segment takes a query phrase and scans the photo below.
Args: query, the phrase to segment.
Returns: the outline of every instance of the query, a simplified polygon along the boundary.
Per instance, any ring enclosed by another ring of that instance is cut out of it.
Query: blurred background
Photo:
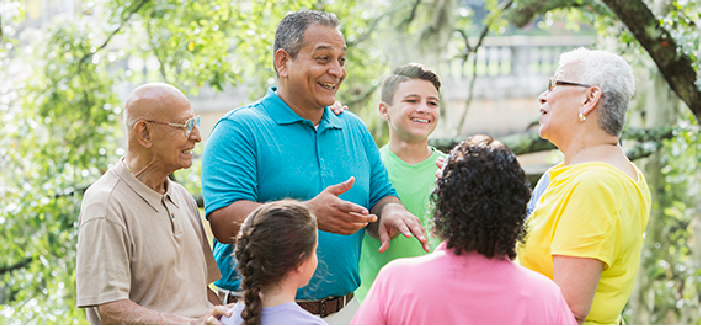
[[[340,19],[348,48],[348,76],[339,92],[339,100],[365,121],[380,147],[388,141],[386,127],[377,112],[380,82],[395,66],[417,61],[437,71],[443,80],[441,121],[429,142],[445,151],[473,133],[486,133],[509,145],[517,154],[533,185],[547,168],[561,161],[561,154],[537,135],[538,96],[558,66],[559,53],[581,46],[620,53],[635,69],[637,91],[629,111],[621,145],[645,174],[653,196],[653,209],[646,233],[638,282],[623,314],[627,324],[701,324],[701,147],[698,124],[701,111],[699,25],[701,21],[700,0],[191,0],[0,0],[0,224],[3,228],[0,245],[0,324],[86,324],[85,311],[75,307],[75,258],[80,204],[85,190],[125,153],[122,105],[130,91],[142,82],[169,82],[187,94],[196,113],[202,115],[203,144],[216,121],[229,110],[261,97],[275,81],[271,46],[277,24],[289,12],[304,8],[331,11]],[[201,204],[200,163],[197,159],[191,169],[178,171],[171,177],[185,185]],[[201,143],[194,152],[199,155],[204,147]]]

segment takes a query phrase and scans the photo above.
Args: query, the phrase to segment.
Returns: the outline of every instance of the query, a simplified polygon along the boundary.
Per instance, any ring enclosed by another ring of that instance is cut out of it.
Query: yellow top
[[[635,167],[638,177],[636,182],[614,166],[603,163],[583,163],[572,165],[557,165],[548,171],[551,182],[547,189],[537,201],[535,210],[528,220],[528,236],[525,244],[518,247],[519,263],[525,267],[539,272],[553,279],[553,255],[559,255],[598,259],[604,263],[604,269],[594,297],[591,309],[584,324],[618,324],[621,312],[633,289],[639,267],[640,253],[643,242],[643,234],[649,219],[651,202],[649,189],[642,173]]]

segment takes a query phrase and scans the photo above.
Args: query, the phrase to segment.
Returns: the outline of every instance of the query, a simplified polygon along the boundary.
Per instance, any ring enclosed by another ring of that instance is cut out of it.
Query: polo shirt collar
[[[291,124],[306,120],[296,113],[281,99],[280,99],[276,93],[277,86],[271,86],[268,90],[263,100],[268,103],[266,103],[265,107],[270,117],[278,124]],[[341,129],[342,127],[341,119],[332,112],[329,107],[325,107],[324,112],[319,125],[319,131],[326,129]]]
[[[171,194],[171,182],[169,178],[166,178],[165,185],[166,190],[164,195],[160,194],[148,187],[129,172],[124,163],[125,157],[122,157],[115,167],[115,171],[118,177],[123,180],[135,195],[139,197],[152,208],[155,212],[159,212],[159,209],[163,207],[161,202],[164,198],[171,202],[174,206],[179,207],[179,205],[173,200],[173,196]]]

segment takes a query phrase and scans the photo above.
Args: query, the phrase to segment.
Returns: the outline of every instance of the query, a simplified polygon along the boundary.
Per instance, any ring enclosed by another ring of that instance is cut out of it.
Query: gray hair
[[[616,54],[605,51],[595,51],[582,48],[578,48],[573,51],[560,54],[560,68],[567,64],[572,64],[572,73],[578,78],[577,82],[602,87],[602,96],[599,108],[599,127],[611,135],[619,137],[623,129],[629,102],[632,98],[635,91],[635,82],[632,68],[623,58]]]
[[[284,49],[290,56],[294,61],[298,53],[303,46],[303,39],[304,33],[310,25],[314,24],[333,27],[339,27],[341,23],[339,19],[334,14],[321,11],[309,10],[305,9],[289,14],[282,20],[278,26],[275,34],[275,38],[273,46],[273,67],[278,78],[280,77],[275,64],[275,53],[280,49]]]

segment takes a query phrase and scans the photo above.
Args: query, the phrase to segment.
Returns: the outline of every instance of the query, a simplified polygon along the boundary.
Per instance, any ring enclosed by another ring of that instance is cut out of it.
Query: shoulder
[[[518,284],[532,289],[542,295],[547,295],[557,297],[561,296],[561,291],[558,285],[554,281],[538,272],[534,271],[513,262],[514,269],[514,273],[517,274]]]
[[[262,324],[277,324],[300,325],[326,325],[327,323],[317,316],[310,313],[302,308],[294,302],[289,302],[273,307],[263,308],[262,319]]]
[[[111,169],[105,174],[88,188],[84,195],[81,210],[81,219],[80,223],[83,224],[91,220],[98,218],[106,218],[111,207],[120,206],[124,200],[117,189],[121,181]]]
[[[429,254],[417,257],[396,259],[390,262],[381,269],[380,275],[384,274],[387,277],[395,278],[396,277],[405,278],[403,277],[413,278],[415,275],[427,272],[426,270],[439,266],[439,257],[435,254]]]
[[[624,176],[621,171],[616,171],[615,167],[606,164],[592,163],[585,163],[570,167],[569,167],[567,171],[560,174],[556,172],[551,181],[554,183],[565,181],[580,190],[587,190],[608,189],[616,185],[620,185]]]
[[[261,100],[245,106],[238,107],[227,112],[217,123],[217,124],[229,122],[243,122],[251,120],[257,120],[264,119],[268,117],[265,110],[266,104]]]
[[[340,115],[336,117],[344,126],[352,128],[352,130],[359,130],[368,131],[367,126],[363,120],[352,112],[350,111],[345,111]],[[333,113],[328,109],[329,114],[333,115]]]

